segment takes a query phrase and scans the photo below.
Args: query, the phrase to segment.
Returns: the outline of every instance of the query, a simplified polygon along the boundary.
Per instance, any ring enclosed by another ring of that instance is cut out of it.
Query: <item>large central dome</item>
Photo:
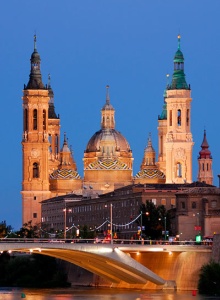
[[[92,188],[102,192],[105,191],[113,190],[118,187],[124,186],[132,183],[132,167],[133,159],[131,150],[129,144],[123,135],[115,129],[115,111],[113,107],[110,103],[109,92],[107,87],[106,102],[101,111],[101,129],[94,134],[89,141],[84,152],[84,181],[85,187],[88,183]]]
[[[123,135],[118,131],[114,129],[101,129],[94,134],[89,141],[86,148],[85,152],[100,152],[105,153],[110,155],[115,153],[117,151],[121,151],[130,152],[131,150],[129,144]]]

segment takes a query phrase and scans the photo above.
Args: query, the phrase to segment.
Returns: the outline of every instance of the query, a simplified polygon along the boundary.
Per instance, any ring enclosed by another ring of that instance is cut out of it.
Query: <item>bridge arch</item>
[[[123,252],[115,245],[89,244],[48,243],[33,242],[19,243],[21,242],[14,243],[16,242],[9,243],[5,242],[0,244],[0,251],[15,251],[45,255],[64,260],[79,266],[115,284],[122,284],[124,283],[129,285],[138,284],[145,285],[149,280],[157,285],[164,285],[166,281],[156,274],[133,259],[127,254]]]

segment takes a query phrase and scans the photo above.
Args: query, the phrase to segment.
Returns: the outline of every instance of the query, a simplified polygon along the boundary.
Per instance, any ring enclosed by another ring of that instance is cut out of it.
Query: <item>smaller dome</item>
[[[36,58],[36,60],[40,60],[40,56],[38,52],[36,51],[38,50],[34,50],[34,51],[31,56],[31,60],[35,60]]]
[[[155,168],[156,169],[144,169],[138,172],[135,177],[137,180],[137,178],[140,179],[142,178],[147,179],[145,178],[152,179],[165,179],[165,177],[164,173],[159,170]]]
[[[50,174],[50,179],[65,179],[63,180],[68,179],[80,179],[80,177],[78,173],[78,172],[75,171],[70,169],[58,169],[54,171],[52,172],[54,173]]]

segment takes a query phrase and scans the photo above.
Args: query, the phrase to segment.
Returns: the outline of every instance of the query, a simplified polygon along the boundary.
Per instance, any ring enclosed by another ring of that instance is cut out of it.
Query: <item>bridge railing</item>
[[[108,239],[101,239],[97,238],[93,239],[83,239],[79,238],[71,239],[57,239],[53,238],[49,239],[41,238],[0,238],[0,243],[80,243],[101,244],[110,244],[112,240]],[[186,241],[188,240],[182,241],[177,241],[155,240],[145,240],[117,239],[113,239],[111,244],[119,244],[142,245],[154,245],[152,246],[159,245],[186,245],[191,246],[189,245],[195,246],[193,245],[200,246],[198,245],[205,246],[212,246],[213,241],[211,240],[204,240],[200,242],[192,241],[193,240]]]

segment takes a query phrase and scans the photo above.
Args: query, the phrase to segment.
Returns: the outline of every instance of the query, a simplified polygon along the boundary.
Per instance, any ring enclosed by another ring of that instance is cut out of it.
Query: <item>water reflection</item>
[[[192,300],[219,299],[219,297],[204,297],[199,295],[193,296],[191,291],[185,292],[163,291],[149,291],[137,290],[133,291],[115,289],[87,288],[80,288],[76,289],[70,288],[72,289],[57,289],[47,289],[41,290],[25,289],[21,290],[17,289],[7,290],[0,290],[0,300],[16,300],[20,299],[29,300]]]

